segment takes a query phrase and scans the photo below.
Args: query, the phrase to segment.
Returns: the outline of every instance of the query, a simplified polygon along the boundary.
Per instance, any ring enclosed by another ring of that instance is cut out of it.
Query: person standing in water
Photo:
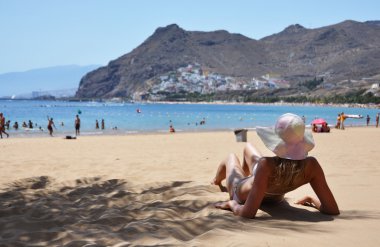
[[[104,130],[105,128],[105,124],[104,119],[102,119],[101,124],[101,129]]]
[[[80,135],[80,119],[78,115],[76,115],[75,124],[75,126],[76,136]]]
[[[48,116],[48,124],[47,128],[49,131],[50,136],[53,136],[53,127],[56,128],[54,123],[53,118],[49,118]]]

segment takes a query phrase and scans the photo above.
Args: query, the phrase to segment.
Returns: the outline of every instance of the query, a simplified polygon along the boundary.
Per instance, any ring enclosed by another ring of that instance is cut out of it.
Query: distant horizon
[[[33,92],[39,92],[63,90],[78,88],[80,80],[85,74],[103,65],[87,65],[83,66],[77,65],[63,65],[61,66],[55,66],[40,68],[19,72],[8,72],[0,75],[0,84],[1,86],[0,97],[10,97],[14,95],[23,95],[30,94]]]
[[[0,74],[15,72],[22,72],[34,69],[68,65],[85,65],[98,64],[105,65],[110,61],[130,52],[146,40],[159,27],[163,27],[174,23],[189,31],[206,31],[225,30],[231,33],[238,33],[250,38],[258,40],[264,37],[280,32],[290,25],[299,24],[309,29],[313,29],[336,24],[347,20],[351,20],[360,22],[380,20],[380,2],[373,0],[352,1],[346,0],[307,2],[300,0],[289,2],[270,0],[264,2],[258,1],[241,0],[233,2],[226,1],[212,2],[194,0],[190,3],[179,3],[175,0],[155,1],[147,0],[131,1],[113,0],[105,2],[101,1],[82,1],[68,0],[64,2],[41,0],[35,0],[25,1],[0,1],[0,28],[5,38],[0,40]]]
[[[94,67],[98,67],[107,66],[104,64],[105,65],[99,64],[88,64],[84,65],[74,64],[63,64],[61,65],[54,65],[46,67],[41,67],[37,68],[29,69],[22,71],[13,71],[2,73],[0,73],[0,76],[3,75],[17,73],[24,73],[41,70],[48,69],[60,68],[67,67],[88,67],[92,66]]]

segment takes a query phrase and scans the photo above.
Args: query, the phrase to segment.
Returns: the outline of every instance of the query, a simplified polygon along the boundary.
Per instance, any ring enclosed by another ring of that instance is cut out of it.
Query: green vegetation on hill
[[[364,90],[360,90],[348,93],[344,95],[323,96],[315,97],[314,96],[310,97],[302,95],[296,96],[287,96],[265,95],[261,96],[257,95],[253,92],[241,91],[237,92],[205,94],[193,93],[187,93],[168,94],[165,100],[172,101],[206,102],[221,101],[248,103],[250,102],[263,103],[274,103],[278,102],[295,103],[321,103],[326,104],[330,103],[335,104],[354,103],[361,104],[380,104],[380,97],[376,97],[371,93],[364,94]]]
[[[304,82],[300,83],[299,82],[299,87],[305,87],[310,90],[313,90],[322,83],[323,83],[324,79],[322,78],[319,79],[315,78],[312,80],[308,80]]]

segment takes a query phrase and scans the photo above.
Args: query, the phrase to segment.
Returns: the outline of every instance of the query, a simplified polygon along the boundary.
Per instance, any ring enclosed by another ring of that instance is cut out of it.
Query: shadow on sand
[[[108,246],[112,245],[123,246],[137,245],[143,243],[148,246],[147,239],[151,240],[152,245],[170,243],[174,245],[180,245],[214,229],[220,229],[231,231],[247,230],[268,232],[268,228],[273,230],[284,229],[298,231],[324,231],[314,222],[331,221],[333,217],[294,207],[285,202],[275,206],[263,206],[262,210],[267,213],[253,220],[239,218],[234,216],[231,212],[215,209],[213,206],[216,190],[215,186],[199,185],[189,181],[181,181],[145,184],[140,186],[132,186],[128,181],[115,179],[107,180],[98,177],[80,179],[63,184],[55,184],[50,177],[37,177],[16,181],[0,192],[0,245],[19,246],[27,245],[50,246],[82,246],[87,244],[93,246]],[[357,211],[354,215],[352,211],[348,216],[343,215],[338,217],[343,219],[368,218],[373,217],[368,213]],[[308,227],[304,227],[307,221]]]

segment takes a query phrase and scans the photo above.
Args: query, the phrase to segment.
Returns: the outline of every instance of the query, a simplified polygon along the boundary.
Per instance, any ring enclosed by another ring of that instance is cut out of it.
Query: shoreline
[[[187,134],[214,133],[225,133],[227,132],[234,133],[234,130],[240,129],[244,129],[248,131],[256,131],[256,126],[251,128],[234,128],[212,129],[183,130],[178,130],[174,133],[170,133],[169,130],[158,130],[136,131],[112,130],[94,132],[96,131],[81,131],[81,135],[77,136],[77,138],[84,137],[99,137],[103,136],[107,137],[118,136],[125,136],[148,135],[164,135]],[[3,139],[21,138],[63,138],[63,140],[67,136],[75,137],[75,130],[68,132],[54,132],[52,137],[51,137],[47,131],[41,132],[37,131],[29,133],[27,132],[20,133],[10,132],[6,132],[10,134],[8,138],[3,133]],[[368,126],[364,124],[357,124],[355,125],[345,125],[345,128],[373,128],[377,128],[373,123]],[[332,129],[339,131],[339,129],[335,129],[335,124],[329,124],[328,126]],[[306,125],[306,129],[311,129],[311,125]],[[318,132],[313,134],[319,134]]]
[[[328,103],[313,103],[309,102],[303,103],[297,103],[279,102],[271,103],[249,102],[231,102],[225,101],[203,102],[193,102],[187,101],[181,102],[161,101],[155,102],[157,101],[137,101],[139,102],[134,102],[134,104],[138,103],[161,104],[198,104],[225,105],[252,105],[275,106],[321,106],[330,107],[357,108],[380,109],[380,105],[372,104],[347,103],[340,104]],[[124,102],[119,102],[122,103]]]
[[[333,103],[314,103],[310,102],[300,103],[276,102],[272,103],[250,102],[241,102],[219,101],[208,102],[204,101],[197,102],[185,101],[137,101],[111,100],[113,99],[107,100],[77,100],[59,99],[54,100],[36,100],[39,101],[44,101],[73,102],[89,102],[106,103],[129,104],[191,104],[214,105],[252,105],[275,106],[319,106],[332,107],[355,108],[361,108],[376,109],[380,109],[380,104],[377,105],[373,103],[364,104],[356,103],[343,103],[339,104]],[[0,101],[37,101],[34,99],[0,99]]]

